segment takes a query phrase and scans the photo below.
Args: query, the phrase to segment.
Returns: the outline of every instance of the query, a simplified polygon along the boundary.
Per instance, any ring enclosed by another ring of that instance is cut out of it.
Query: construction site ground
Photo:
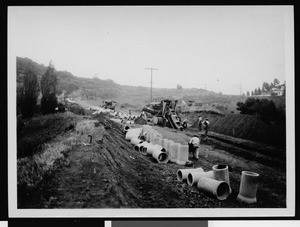
[[[83,117],[78,121],[91,127],[89,131],[76,131],[76,128],[67,132],[67,136],[78,135],[77,140],[61,161],[56,163],[56,171],[38,199],[31,198],[32,203],[27,203],[26,207],[45,208],[282,208],[286,207],[286,181],[285,162],[268,162],[272,157],[269,153],[265,154],[253,151],[249,148],[242,148],[211,137],[201,143],[200,150],[200,156],[198,160],[193,160],[193,167],[181,166],[175,163],[159,164],[152,157],[146,156],[134,150],[130,142],[125,140],[123,129],[124,125],[113,122],[103,115]],[[210,171],[215,164],[226,164],[231,166],[233,170],[230,174],[230,184],[233,191],[226,200],[221,201],[198,190],[196,186],[191,187],[177,180],[176,173],[178,169],[185,168],[201,167],[206,171]],[[240,203],[236,198],[239,191],[241,172],[245,170],[252,171],[260,174],[257,195],[257,203],[253,204]],[[163,138],[171,139],[182,144],[187,144],[190,138],[198,130],[190,129],[182,131],[156,126],[151,126],[162,134]],[[83,145],[89,142],[88,135],[92,132],[93,137],[92,144],[88,146]],[[133,127],[141,127],[141,125],[129,125]]]

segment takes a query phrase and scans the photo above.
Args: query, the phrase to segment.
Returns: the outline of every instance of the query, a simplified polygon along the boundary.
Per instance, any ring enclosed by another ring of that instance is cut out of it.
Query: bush
[[[242,114],[254,115],[255,116],[259,118],[265,122],[282,122],[283,118],[283,113],[285,116],[284,112],[277,109],[273,101],[272,100],[262,99],[246,98],[248,99],[244,102],[246,103],[240,102],[237,103],[237,110]]]

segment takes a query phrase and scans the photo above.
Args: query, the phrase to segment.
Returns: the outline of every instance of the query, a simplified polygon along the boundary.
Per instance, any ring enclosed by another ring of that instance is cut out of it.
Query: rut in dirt
[[[56,175],[57,183],[57,193],[54,197],[57,203],[53,202],[51,207],[70,208],[154,208],[185,207],[188,205],[183,203],[182,192],[177,188],[173,188],[171,184],[166,183],[165,178],[162,173],[163,167],[149,158],[135,151],[130,143],[124,139],[124,135],[120,126],[99,116],[97,119],[100,123],[94,132],[92,146],[84,146],[81,142],[72,148],[65,158],[68,164],[63,166]]]

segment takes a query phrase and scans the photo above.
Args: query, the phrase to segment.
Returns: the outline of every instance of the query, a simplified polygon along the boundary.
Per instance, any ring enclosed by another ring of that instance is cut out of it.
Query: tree
[[[182,85],[178,84],[177,85],[177,89],[182,89]]]
[[[271,89],[271,87],[269,83],[265,82],[263,82],[262,89],[264,91],[269,92]]]
[[[273,83],[275,87],[279,85],[280,83],[280,81],[276,78],[275,78]]]
[[[22,105],[21,109],[22,117],[25,118],[31,118],[34,114],[35,108],[37,103],[37,99],[39,94],[39,87],[37,75],[33,68],[33,67],[30,63],[25,70],[24,79],[23,89],[19,88],[19,95],[23,95]]]
[[[262,93],[261,88],[259,86],[257,90],[258,95],[261,95]]]
[[[57,84],[57,80],[56,76],[54,72],[54,67],[51,61],[48,66],[46,71],[41,80],[41,90],[42,94],[41,105],[41,111],[43,114],[54,113],[57,105],[56,88]]]
[[[266,122],[268,122],[272,120],[276,120],[277,114],[277,110],[275,105],[273,101],[271,100],[264,99],[246,98],[248,99],[244,102],[246,103],[240,102],[237,103],[237,110],[242,114],[254,115]]]
[[[254,95],[258,95],[258,92],[256,88],[254,91]]]
[[[251,96],[255,95],[254,94],[253,90],[252,92],[251,90]]]
[[[250,96],[250,92],[248,90],[247,92],[247,96]]]

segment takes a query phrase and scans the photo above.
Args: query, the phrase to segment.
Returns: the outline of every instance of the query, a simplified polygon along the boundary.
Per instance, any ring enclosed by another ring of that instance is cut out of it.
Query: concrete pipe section
[[[169,140],[169,141],[166,148],[166,151],[168,154],[170,158],[170,156],[172,146],[175,142],[171,140]]]
[[[148,130],[152,127],[148,125],[143,125],[142,128],[142,133],[148,132]]]
[[[147,151],[149,147],[153,146],[153,144],[146,142],[148,143],[145,143],[141,149],[141,153],[146,156],[148,155]]]
[[[156,135],[158,134],[156,134],[153,139],[153,144],[156,144],[161,145],[159,143],[161,142],[159,142],[161,139],[162,138]]]
[[[169,144],[169,142],[171,140],[166,139],[162,139],[161,146],[166,149],[166,152]]]
[[[206,177],[201,177],[198,181],[197,185],[198,189],[205,192],[215,196],[219,200],[226,200],[229,195],[230,189],[228,183],[224,181],[220,181]]]
[[[178,143],[172,143],[174,144],[170,144],[169,148],[169,152],[167,153],[169,153],[170,161],[175,163],[177,162],[178,154],[180,148],[180,144]]]
[[[224,181],[228,183],[230,190],[230,194],[232,191],[230,186],[229,171],[228,166],[226,165],[222,165],[218,164],[220,165],[215,165],[212,167],[214,175],[214,179],[220,181]]]
[[[149,143],[145,141],[146,142],[144,142],[140,144],[138,145],[140,145],[139,148],[139,152],[143,152],[143,148],[149,144]]]
[[[207,172],[190,172],[187,177],[187,182],[189,186],[192,186],[197,184],[200,178],[204,177],[212,179],[214,179],[214,176],[213,171],[209,171]]]
[[[177,180],[182,182],[186,181],[189,173],[194,172],[203,172],[205,171],[201,168],[194,168],[192,169],[179,169],[177,172]]]
[[[137,138],[132,138],[131,140],[131,144],[135,145],[139,144],[143,142],[144,141]]]
[[[181,145],[179,149],[176,163],[180,165],[185,165],[188,160],[189,150],[189,149],[188,145]]]
[[[159,149],[155,149],[152,154],[152,157],[159,163],[164,163],[164,164],[168,163],[169,159],[169,157],[167,153],[166,152],[162,152],[161,149],[157,148]]]
[[[157,145],[152,144],[152,146],[147,147],[147,152],[146,150],[147,155],[152,155],[155,150],[158,150],[162,152],[166,152],[165,148],[162,147],[162,146],[155,144]]]
[[[149,155],[153,155],[151,154],[156,150],[160,150],[161,152],[165,152],[165,149],[159,145],[155,144],[156,145],[149,143],[149,145],[145,146],[143,149],[143,154]]]
[[[242,171],[240,186],[239,193],[237,197],[238,200],[241,201],[245,202],[249,204],[256,203],[257,201],[256,195],[257,191],[258,182],[259,174],[257,173],[252,172],[248,171]]]
[[[125,136],[125,139],[130,141],[132,138],[138,138],[139,134],[140,136],[141,128],[139,128],[135,129],[137,128],[132,129],[132,128],[128,130]]]
[[[143,142],[140,143],[135,145],[134,148],[135,150],[140,152],[142,148],[143,148],[145,143],[148,143],[146,142],[141,141]]]

